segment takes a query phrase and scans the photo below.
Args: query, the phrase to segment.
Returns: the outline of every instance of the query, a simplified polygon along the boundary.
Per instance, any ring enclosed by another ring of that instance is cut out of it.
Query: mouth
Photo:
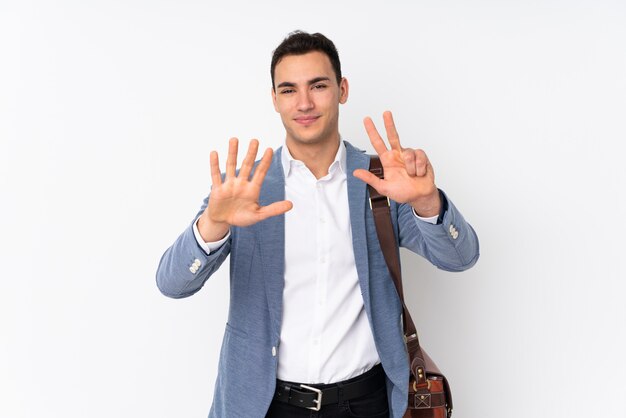
[[[318,120],[320,116],[310,116],[306,115],[308,116],[299,116],[295,118],[294,119],[295,122],[301,125],[306,126],[313,124],[316,120]]]

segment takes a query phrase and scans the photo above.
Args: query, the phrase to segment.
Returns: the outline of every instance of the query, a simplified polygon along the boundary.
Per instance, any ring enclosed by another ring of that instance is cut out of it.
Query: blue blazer
[[[209,255],[197,244],[191,224],[162,256],[156,275],[157,285],[164,295],[174,298],[186,297],[196,293],[230,253],[230,308],[222,344],[213,403],[209,414],[210,418],[263,418],[274,395],[280,336],[284,279],[284,216],[277,216],[248,227],[231,227],[230,239],[219,249]],[[401,304],[381,252],[369,203],[366,184],[351,175],[356,168],[369,168],[370,157],[346,142],[348,196],[355,260],[364,305],[381,362],[387,376],[387,387],[391,417],[402,417],[407,405],[409,369],[400,318]],[[432,226],[415,218],[409,205],[391,202],[392,221],[399,244],[424,257],[439,268],[449,271],[461,271],[473,266],[479,255],[477,235],[449,199],[442,223]],[[285,199],[284,178],[279,149],[275,153],[261,190],[260,204],[265,205]],[[208,201],[208,196],[194,220],[204,211]]]

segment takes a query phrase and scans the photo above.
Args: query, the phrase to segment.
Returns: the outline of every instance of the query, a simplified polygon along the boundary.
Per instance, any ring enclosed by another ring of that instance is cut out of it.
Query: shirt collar
[[[281,157],[281,161],[284,173],[285,178],[288,177],[293,167],[298,166],[304,166],[303,161],[295,160],[290,153],[285,142],[282,148]],[[337,169],[341,170],[344,174],[346,170],[346,148],[344,142],[341,140],[334,160],[331,164],[329,168],[329,173],[333,173]]]

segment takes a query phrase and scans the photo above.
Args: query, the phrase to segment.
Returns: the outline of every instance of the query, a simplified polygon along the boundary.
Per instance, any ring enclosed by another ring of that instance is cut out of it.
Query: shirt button
[[[316,346],[319,344],[319,340],[318,339],[314,339],[313,341],[313,345],[317,345]]]

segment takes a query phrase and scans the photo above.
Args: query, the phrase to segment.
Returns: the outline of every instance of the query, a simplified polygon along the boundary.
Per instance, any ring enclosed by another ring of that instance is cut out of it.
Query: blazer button
[[[276,357],[277,351],[275,346],[273,346],[272,349],[272,356],[275,357]]]
[[[449,233],[451,237],[455,240],[457,239],[459,234],[458,235],[458,231],[456,228],[453,224],[450,224],[449,229]]]

